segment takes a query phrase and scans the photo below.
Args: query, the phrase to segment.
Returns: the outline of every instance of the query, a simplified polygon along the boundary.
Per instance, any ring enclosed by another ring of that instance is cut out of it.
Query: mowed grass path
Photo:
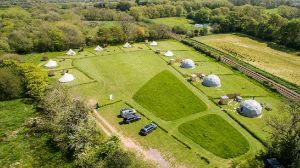
[[[247,140],[233,127],[227,122],[219,116],[214,114],[210,114],[202,117],[198,119],[190,121],[181,125],[179,128],[179,132],[188,137],[195,142],[207,150],[213,153],[218,156],[226,159],[236,157],[241,155],[245,153],[250,149],[249,144]]]
[[[167,121],[178,119],[186,116],[192,114],[197,113],[203,111],[207,109],[207,107],[204,102],[203,102],[178,79],[173,74],[166,70],[165,70],[154,77],[139,90],[133,97],[134,100],[160,118]]]
[[[268,72],[300,86],[300,57],[295,55],[295,53],[287,51],[285,52],[275,49],[271,48],[268,43],[252,39],[246,36],[231,34],[217,34],[219,35],[214,35],[199,37],[194,38],[194,39],[226,52],[232,54],[239,59],[244,61],[257,67]]]

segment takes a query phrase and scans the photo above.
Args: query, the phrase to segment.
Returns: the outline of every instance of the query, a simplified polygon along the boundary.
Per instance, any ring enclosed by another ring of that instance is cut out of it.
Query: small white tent
[[[219,77],[217,75],[211,74],[212,75],[208,75],[203,78],[203,85],[207,86],[208,87],[219,87],[221,86],[221,82]]]
[[[254,118],[259,117],[262,113],[262,108],[261,104],[254,100],[245,100],[245,101],[241,103],[239,108],[238,110],[239,114],[240,114],[247,117]]]
[[[159,44],[155,41],[152,41],[150,44],[150,46],[157,46]]]
[[[182,61],[180,67],[185,68],[194,68],[195,66],[195,64],[193,60],[189,59],[186,59]]]
[[[103,48],[98,45],[94,50],[94,51],[99,52],[103,51]]]
[[[164,53],[164,56],[170,57],[175,55],[173,53],[172,51],[168,51]]]
[[[73,75],[68,73],[65,73],[60,79],[59,77],[59,82],[64,83],[66,83],[74,80],[75,79]]]
[[[76,52],[71,49],[70,48],[66,54],[69,56],[75,56],[76,54]]]
[[[50,59],[44,66],[48,68],[53,68],[57,67],[57,62]]]
[[[130,43],[126,42],[123,46],[123,48],[131,48],[132,47]]]

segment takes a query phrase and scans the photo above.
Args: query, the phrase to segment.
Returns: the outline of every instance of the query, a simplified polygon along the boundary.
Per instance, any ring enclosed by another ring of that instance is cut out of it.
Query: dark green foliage
[[[191,121],[181,125],[178,130],[183,134],[207,150],[213,153],[218,156],[226,159],[236,157],[245,153],[250,149],[249,144],[247,140],[233,127],[220,117],[214,114],[210,114],[200,118],[196,120]]]
[[[47,79],[47,73],[40,68],[33,64],[29,63],[23,63],[12,60],[7,60],[0,64],[0,67],[7,67],[12,68],[17,75],[21,77],[23,87],[25,92],[25,96],[30,97],[36,100],[38,100],[43,96],[46,89],[48,77]]]
[[[150,111],[157,116],[164,120],[168,121],[178,119],[188,115],[200,112],[206,110],[207,107],[204,102],[203,102],[178,79],[173,74],[166,70],[160,73],[154,77],[139,90],[133,97],[134,100]]]
[[[16,74],[12,68],[11,68],[3,67],[5,68],[0,68],[0,100],[8,100],[22,97],[23,93],[23,88],[21,78],[20,76]]]

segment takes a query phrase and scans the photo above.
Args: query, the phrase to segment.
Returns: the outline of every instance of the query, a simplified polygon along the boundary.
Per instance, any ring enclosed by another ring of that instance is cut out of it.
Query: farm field
[[[192,29],[196,29],[196,27],[194,27],[194,22],[191,20],[187,19],[184,17],[168,17],[164,18],[160,18],[152,19],[150,20],[156,24],[164,24],[170,26],[171,28],[175,26],[179,26],[179,25],[184,27],[184,28],[188,30]]]
[[[237,34],[221,34],[217,35],[213,35],[193,38],[196,40],[202,42],[225,52],[229,53],[233,55],[239,59],[255,66],[259,68],[295,84],[300,85],[300,57],[293,51],[281,51],[277,49],[272,48],[272,46],[265,42],[252,39],[248,37]]]
[[[196,51],[192,48],[173,40],[158,41],[158,46],[153,47],[143,43],[133,44],[132,48],[126,49],[121,46],[109,46],[101,52],[96,52],[89,48],[73,57],[66,56],[63,52],[51,53],[51,58],[58,61],[59,67],[54,70],[56,75],[52,78],[54,83],[60,76],[59,72],[63,69],[67,69],[75,76],[75,80],[65,84],[69,87],[74,96],[80,96],[97,100],[102,107],[98,111],[105,119],[122,133],[148,149],[156,149],[173,165],[180,165],[197,168],[200,164],[204,167],[228,167],[232,159],[241,160],[253,155],[263,148],[262,144],[247,131],[252,131],[262,137],[267,137],[263,130],[265,126],[263,119],[268,116],[276,115],[283,103],[280,98],[252,80]],[[273,109],[261,118],[253,119],[242,117],[233,111],[239,104],[230,104],[221,108],[215,105],[212,100],[216,100],[219,96],[231,93],[240,93],[242,97],[250,97],[271,105]],[[208,88],[203,86],[199,80],[192,83],[187,82],[186,74],[201,72],[207,74],[213,73],[219,75],[223,85],[218,88]],[[117,117],[120,109],[129,105],[137,109],[143,120],[127,125],[119,125],[121,120]],[[172,58],[190,58],[198,61],[199,65],[193,69],[182,69],[179,64],[170,65],[166,64]],[[141,127],[152,121],[159,125],[159,129],[144,138],[138,134]],[[216,132],[221,126],[225,129],[231,140],[223,144],[222,132]],[[44,62],[39,61],[44,54],[32,55],[37,65],[43,66]],[[175,57],[162,57],[163,51],[173,50]],[[206,134],[200,129],[190,129],[191,124],[194,127],[205,127]],[[243,123],[249,130],[241,127],[232,117]],[[199,133],[203,133],[201,143],[198,138]],[[161,54],[154,53],[158,49],[162,50]],[[109,100],[109,94],[113,94],[113,100]],[[223,109],[227,110],[230,115],[221,111]],[[241,144],[238,149],[234,144]],[[216,122],[221,124],[216,127]],[[213,137],[215,141],[209,141]],[[208,118],[205,116],[214,116]]]

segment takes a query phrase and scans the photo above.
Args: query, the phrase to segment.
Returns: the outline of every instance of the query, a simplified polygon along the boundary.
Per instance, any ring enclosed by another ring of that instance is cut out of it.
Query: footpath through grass
[[[171,73],[166,70],[157,75],[153,78],[140,89],[133,97],[134,100],[160,118],[167,121],[178,119],[186,116],[192,114],[197,113],[203,111],[207,109],[207,107],[203,101],[201,100],[191,91],[178,79]]]
[[[250,149],[249,144],[247,140],[233,127],[227,122],[219,116],[214,114],[210,114],[195,120],[190,121],[181,125],[179,128],[179,132],[188,137],[195,142],[207,150],[213,153],[218,156],[226,159],[236,157],[241,155],[245,153]]]

